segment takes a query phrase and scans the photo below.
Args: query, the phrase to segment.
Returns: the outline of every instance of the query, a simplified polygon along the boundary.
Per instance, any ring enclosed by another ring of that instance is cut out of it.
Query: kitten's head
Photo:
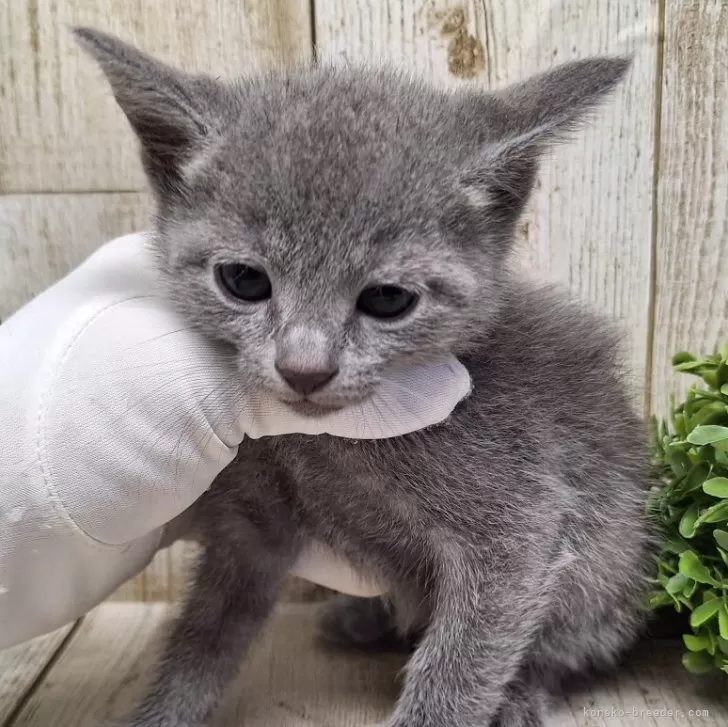
[[[488,329],[496,315],[515,224],[528,198],[543,150],[574,127],[625,74],[629,60],[601,58],[571,63],[500,92],[488,93],[474,87],[442,91],[400,73],[378,69],[313,67],[226,83],[178,72],[108,35],[81,28],[75,34],[104,69],[118,101],[139,138],[144,166],[158,202],[156,237],[161,272],[174,303],[205,332],[236,347],[245,385],[265,388],[283,400],[306,407],[337,407],[370,395],[388,367],[466,350],[473,340]]]

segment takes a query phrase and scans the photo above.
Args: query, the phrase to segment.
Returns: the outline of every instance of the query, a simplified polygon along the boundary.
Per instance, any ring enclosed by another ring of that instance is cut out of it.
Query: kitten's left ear
[[[82,47],[98,61],[110,84],[115,97],[140,140],[144,168],[157,192],[172,193],[181,191],[184,187],[184,168],[214,137],[220,124],[218,109],[222,86],[211,79],[189,75],[172,68],[113,36],[93,29],[78,27],[73,32]]]
[[[579,127],[624,77],[631,64],[631,58],[591,58],[568,63],[496,92],[482,95],[474,102],[478,110],[471,107],[468,113],[480,115],[488,126],[488,137],[468,169],[464,170],[460,181],[467,198],[500,211],[506,220],[515,217],[522,209],[531,191],[540,159],[547,147],[562,140]]]

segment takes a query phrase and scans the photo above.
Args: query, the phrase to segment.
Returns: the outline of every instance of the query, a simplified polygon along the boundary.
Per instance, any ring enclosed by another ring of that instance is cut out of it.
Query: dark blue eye
[[[382,319],[389,319],[399,317],[413,309],[418,299],[416,295],[399,286],[383,285],[365,289],[360,295],[357,301],[358,310],[371,317]]]
[[[238,299],[250,302],[258,302],[271,298],[272,288],[270,280],[265,272],[244,264],[232,263],[226,263],[216,266],[216,276],[222,288],[230,295]]]

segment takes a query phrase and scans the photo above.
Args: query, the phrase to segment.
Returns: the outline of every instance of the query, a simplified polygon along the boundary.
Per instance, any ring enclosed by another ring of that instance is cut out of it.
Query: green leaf
[[[691,584],[690,578],[686,575],[682,573],[678,573],[669,579],[664,586],[666,591],[671,594],[677,594],[682,592],[686,586]]]
[[[696,523],[699,516],[699,509],[698,505],[695,501],[682,516],[678,527],[679,533],[685,538],[692,538],[695,533]]]
[[[709,508],[702,512],[694,524],[694,528],[703,523],[712,523],[728,521],[728,501],[723,501]]]
[[[663,606],[671,605],[673,602],[672,598],[667,593],[663,592],[654,592],[650,594],[648,600],[648,604],[650,608],[654,610]]]
[[[726,602],[723,602],[720,607],[718,614],[719,630],[720,638],[728,640],[728,605],[726,605]]]
[[[728,532],[720,529],[715,529],[713,533],[714,538],[718,544],[724,549],[728,550]]]
[[[700,635],[705,637],[707,641],[706,651],[711,655],[715,655],[717,650],[717,635],[714,634],[712,630],[707,630],[698,635]]]
[[[725,404],[722,400],[720,401],[710,401],[695,412],[688,423],[688,429],[693,430],[699,426],[720,425],[728,423],[728,415]]]
[[[675,370],[681,372],[685,372],[694,371],[700,369],[705,365],[703,361],[694,361],[687,361],[679,363],[674,366]]]
[[[675,534],[668,537],[665,541],[662,549],[667,552],[679,555],[690,548],[690,544],[678,535]]]
[[[719,364],[716,372],[718,380],[718,386],[720,386],[728,383],[728,367],[725,362],[721,361]]]
[[[723,384],[720,389],[720,393],[726,396],[728,396],[728,384]]]
[[[695,387],[691,387],[688,392],[684,406],[687,408],[688,403],[690,403],[691,412],[697,412],[713,400],[704,397],[705,389],[696,389]]]
[[[728,640],[723,638],[719,636],[717,639],[717,644],[720,651],[724,654],[728,656]]]
[[[697,462],[691,469],[681,484],[675,487],[675,492],[682,498],[694,491],[701,488],[703,483],[707,478],[710,473],[710,466],[704,462]]]
[[[697,581],[690,580],[686,586],[683,590],[682,595],[689,599],[694,595],[699,585]]]
[[[697,454],[700,461],[706,462],[712,465],[715,461],[716,457],[716,452],[712,445],[699,446]]]
[[[718,550],[722,560],[728,567],[728,549],[724,551],[724,549],[719,547]]]
[[[695,629],[714,618],[718,612],[720,605],[720,600],[716,598],[712,600],[707,601],[696,608],[692,613],[690,617],[690,625]]]
[[[685,475],[690,470],[692,463],[686,454],[680,450],[673,447],[670,447],[666,452],[669,463],[675,475],[679,477]]]
[[[710,640],[707,636],[701,635],[683,634],[683,640],[686,647],[692,652],[708,651],[711,645]]]
[[[723,360],[728,360],[728,341],[726,341],[722,346],[720,351],[720,355]]]
[[[700,375],[708,386],[713,389],[717,389],[720,383],[718,375],[716,371],[708,369],[702,371]]]
[[[728,440],[728,427],[713,425],[706,425],[695,428],[687,437],[687,441],[696,445],[715,444],[714,443]]]
[[[697,360],[696,359],[695,355],[689,352],[685,351],[681,351],[674,354],[672,358],[672,366],[677,366],[684,363]]]
[[[686,551],[681,555],[679,563],[679,570],[681,574],[693,580],[701,583],[705,583],[716,586],[719,584],[711,575],[707,567],[702,564],[697,554],[693,551]]]
[[[682,660],[683,665],[689,672],[697,674],[705,673],[711,671],[714,667],[714,659],[707,652],[689,652],[683,655]]]
[[[728,478],[724,477],[714,477],[703,482],[703,490],[708,494],[715,497],[724,498],[728,499]]]

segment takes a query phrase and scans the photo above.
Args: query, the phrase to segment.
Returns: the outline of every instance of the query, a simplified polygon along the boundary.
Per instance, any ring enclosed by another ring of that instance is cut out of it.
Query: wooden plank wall
[[[0,318],[5,317],[109,238],[144,226],[149,206],[132,136],[93,64],[78,52],[65,26],[84,23],[114,32],[180,66],[227,75],[316,57],[337,62],[378,59],[404,64],[440,83],[501,86],[566,60],[598,53],[634,53],[635,62],[627,83],[585,132],[555,152],[545,165],[529,213],[520,230],[519,265],[556,280],[623,323],[635,397],[648,410],[664,411],[668,390],[676,385],[669,368],[670,353],[681,348],[712,350],[728,333],[728,0],[460,0],[221,0],[180,4],[172,0],[12,0],[0,8]],[[180,546],[161,554],[148,572],[122,589],[121,597],[139,599],[176,597],[185,548]]]
[[[669,391],[677,388],[669,364],[671,353],[681,349],[710,351],[719,342],[728,338],[728,0],[679,1],[668,0],[664,16],[664,43],[661,67],[660,131],[655,184],[657,205],[655,218],[652,350],[652,374],[648,383],[652,388],[652,398],[658,410],[666,407]]]

